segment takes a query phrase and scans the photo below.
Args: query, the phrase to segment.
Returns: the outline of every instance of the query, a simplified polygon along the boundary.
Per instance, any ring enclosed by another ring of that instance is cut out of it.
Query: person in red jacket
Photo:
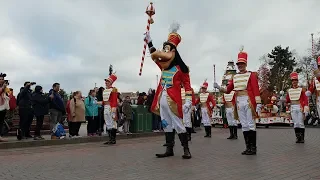
[[[229,81],[227,88],[222,88],[216,83],[214,83],[214,87],[225,93],[231,93],[232,90],[235,91],[235,95],[237,108],[235,112],[235,119],[239,119],[241,124],[246,146],[246,150],[241,153],[244,155],[255,155],[257,151],[256,142],[256,128],[255,119],[261,111],[262,106],[261,104],[261,100],[258,82],[258,77],[256,72],[247,71],[247,61],[248,55],[245,51],[244,53],[243,46],[238,54],[238,59],[236,64],[238,68],[239,72],[233,76],[231,81]]]
[[[298,74],[297,72],[293,72],[290,74],[290,78],[292,82],[292,86],[288,91],[286,98],[287,107],[288,106],[290,106],[290,111],[292,120],[294,124],[294,128],[296,137],[296,143],[304,143],[305,129],[304,121],[305,117],[309,114],[308,98],[306,95],[306,91],[305,89],[298,86]]]
[[[230,131],[230,136],[226,139],[236,139],[238,138],[237,133],[238,124],[236,119],[234,117],[236,107],[235,102],[235,91],[231,91],[229,94],[225,93],[224,95],[223,93],[223,102],[225,106],[227,122],[228,122],[228,126]]]
[[[106,88],[103,92],[103,100],[102,104],[104,107],[104,116],[106,124],[106,128],[109,135],[109,141],[108,141],[103,144],[116,144],[117,123],[117,115],[116,117],[117,112],[117,108],[118,104],[117,100],[118,92],[117,88],[113,87],[113,83],[117,80],[117,76],[116,75],[112,73],[112,65],[110,65],[109,70],[109,76],[105,81]]]
[[[312,61],[311,63],[314,68],[315,77],[312,78],[312,81],[306,94],[308,97],[312,95],[313,94],[315,94],[316,98],[316,109],[318,113],[318,117],[320,114],[320,75],[319,71],[320,65],[320,55],[317,60],[317,64],[315,61]],[[318,120],[317,119],[314,123],[314,125],[316,125],[318,124]]]
[[[212,124],[211,126],[212,118],[212,110],[215,106],[216,108],[216,103],[214,99],[215,99],[213,95],[207,91],[208,85],[209,84],[205,81],[201,87],[201,91],[199,95],[201,97],[194,103],[196,104],[200,103],[201,105],[202,124],[204,125],[206,134],[204,137],[208,137],[211,138],[211,132]]]

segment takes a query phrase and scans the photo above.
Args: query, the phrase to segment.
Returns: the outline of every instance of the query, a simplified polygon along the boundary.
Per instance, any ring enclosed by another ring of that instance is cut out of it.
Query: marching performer
[[[192,107],[187,109],[184,109],[186,107],[183,107],[183,119],[183,123],[186,129],[188,136],[188,141],[191,141],[192,123],[191,120]],[[181,85],[182,86],[181,89],[182,104],[185,104],[186,99],[185,98],[186,93],[185,92],[185,88]]]
[[[237,130],[238,126],[237,121],[234,117],[235,109],[236,108],[235,103],[235,91],[231,91],[229,94],[225,93],[224,93],[223,97],[223,101],[225,106],[226,112],[226,116],[228,124],[228,125],[230,132],[230,136],[226,139],[236,139],[238,138],[237,134]]]
[[[290,104],[290,110],[292,121],[293,119],[295,133],[296,137],[296,143],[304,143],[305,129],[304,121],[305,117],[306,116],[307,116],[309,112],[308,99],[306,95],[306,91],[305,89],[298,86],[298,74],[297,72],[293,72],[290,74],[290,78],[292,82],[292,86],[288,91],[286,98],[286,102],[289,107]]]
[[[314,69],[315,73],[315,77],[313,79],[311,85],[310,83],[309,91],[306,92],[306,94],[309,98],[314,92],[316,96],[316,108],[318,116],[320,115],[320,76],[318,76],[317,74],[319,74],[320,70],[319,71],[320,65],[320,55],[317,60],[317,64],[315,61],[312,61],[311,63]],[[314,123],[314,125],[318,124],[318,120],[317,119]]]
[[[200,98],[196,101],[196,104],[200,103],[201,104],[201,108],[202,122],[205,128],[206,135],[203,137],[207,137],[211,138],[211,132],[212,124],[211,126],[212,119],[211,121],[212,114],[212,110],[215,106],[216,108],[216,103],[212,94],[207,91],[208,85],[208,84],[205,79],[205,81],[201,87],[201,91],[199,95]]]
[[[106,88],[103,92],[103,100],[102,104],[104,108],[104,117],[106,125],[106,127],[109,137],[109,141],[108,141],[103,144],[116,144],[117,123],[117,119],[116,114],[118,104],[117,101],[117,95],[118,91],[117,88],[113,87],[113,83],[117,80],[117,76],[116,75],[112,73],[112,65],[110,65],[109,70],[109,76],[105,81]]]
[[[192,93],[190,84],[189,69],[185,64],[177,51],[177,47],[181,41],[181,36],[176,32],[179,28],[178,23],[171,26],[171,31],[166,42],[163,45],[162,51],[157,50],[154,48],[149,32],[145,33],[145,41],[147,41],[151,57],[161,70],[162,71],[161,80],[158,85],[153,103],[151,109],[153,112],[161,116],[162,123],[166,136],[166,142],[168,145],[166,148],[166,152],[162,154],[155,154],[159,158],[174,156],[173,147],[174,138],[173,127],[178,135],[184,150],[183,159],[190,159],[191,157],[188,144],[188,135],[182,119],[183,117],[183,111],[188,112],[192,105]],[[182,103],[181,90],[181,83],[185,90],[185,104]]]
[[[192,90],[192,109],[191,114],[192,126],[191,133],[196,133],[196,131],[194,129],[195,119],[196,119],[195,115],[196,107],[195,108],[196,104],[196,101],[193,87]]]
[[[239,72],[233,76],[228,85],[226,89],[222,88],[216,83],[214,83],[214,87],[219,89],[222,92],[227,93],[231,93],[232,90],[235,91],[235,94],[237,109],[235,109],[235,119],[239,119],[242,126],[242,129],[246,145],[246,150],[241,153],[244,155],[255,155],[257,151],[256,142],[256,129],[255,118],[261,111],[261,101],[258,83],[258,78],[256,72],[251,72],[246,70],[247,66],[247,58],[248,56],[246,52],[243,52],[243,46],[238,55],[238,59],[236,64],[238,68]]]

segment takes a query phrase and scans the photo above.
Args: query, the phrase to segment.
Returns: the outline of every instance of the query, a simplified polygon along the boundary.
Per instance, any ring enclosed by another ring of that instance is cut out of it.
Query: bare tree
[[[300,74],[301,78],[302,79],[300,79],[303,84],[309,86],[309,83],[312,78],[313,74],[312,72],[311,61],[314,60],[311,56],[304,56],[301,58],[299,58],[297,65],[296,73],[297,71]]]

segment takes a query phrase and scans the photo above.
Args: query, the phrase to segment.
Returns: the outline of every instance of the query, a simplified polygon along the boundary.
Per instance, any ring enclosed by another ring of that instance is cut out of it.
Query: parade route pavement
[[[155,158],[155,153],[161,153],[165,150],[162,146],[165,138],[161,136],[119,140],[117,145],[112,146],[102,145],[102,143],[93,143],[38,147],[34,148],[14,149],[0,150],[0,161],[1,163],[0,174],[0,180],[115,180],[219,180],[227,179],[252,180],[272,179],[277,180],[286,179],[291,180],[295,179],[299,180],[320,179],[320,129],[316,128],[310,128],[306,129],[306,144],[296,144],[295,140],[293,128],[272,128],[266,129],[262,128],[258,129],[258,154],[255,156],[248,156],[240,155],[244,148],[244,141],[240,128],[238,132],[239,136],[239,140],[227,140],[229,133],[228,129],[212,128],[212,138],[203,138],[204,132],[200,131],[193,135],[192,143],[190,144],[191,152],[193,158],[189,160],[184,160],[181,158],[182,152],[182,148],[176,135],[175,157],[160,159]]]

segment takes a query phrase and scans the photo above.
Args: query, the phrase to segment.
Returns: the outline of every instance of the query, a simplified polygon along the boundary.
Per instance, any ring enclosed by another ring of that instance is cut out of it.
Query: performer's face
[[[297,87],[298,85],[298,80],[294,79],[293,81],[292,79],[292,85],[293,87]]]
[[[202,87],[201,90],[202,93],[206,92],[207,88]]]
[[[106,80],[105,83],[105,84],[107,88],[111,87],[111,85],[112,85],[110,81]]]
[[[237,63],[238,70],[241,72],[245,72],[246,70],[247,64],[242,62],[238,62],[240,63]]]
[[[169,67],[175,57],[175,49],[170,46],[170,45],[165,43],[163,46],[163,49],[160,51],[155,51],[155,52],[151,54],[152,59],[156,61],[161,67],[161,68],[165,69]]]

